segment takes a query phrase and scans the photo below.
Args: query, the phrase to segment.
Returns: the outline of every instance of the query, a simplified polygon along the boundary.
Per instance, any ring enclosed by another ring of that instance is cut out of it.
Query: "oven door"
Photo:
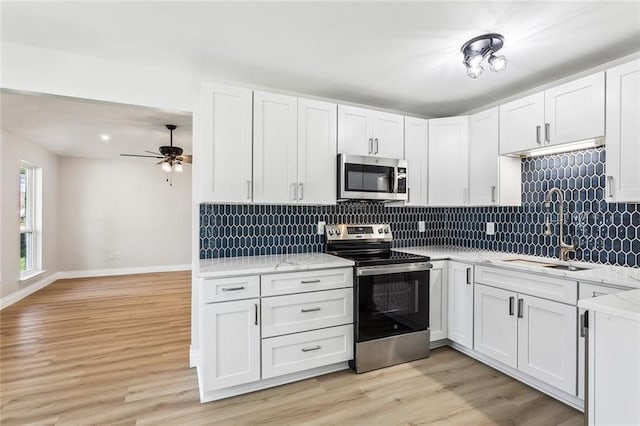
[[[406,199],[406,193],[398,193],[399,184],[397,168],[400,162],[406,167],[404,160],[339,154],[339,160],[338,193],[339,199],[350,199],[397,200]]]
[[[356,278],[355,296],[356,310],[356,342],[361,342],[418,331],[423,331],[429,329],[429,271],[431,264],[427,262],[420,263],[356,268],[355,272]]]

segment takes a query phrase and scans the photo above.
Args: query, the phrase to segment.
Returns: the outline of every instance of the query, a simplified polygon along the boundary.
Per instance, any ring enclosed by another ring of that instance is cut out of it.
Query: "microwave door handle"
[[[398,191],[398,181],[399,179],[397,167],[394,167],[392,173],[392,183],[393,181],[392,193],[396,194]]]

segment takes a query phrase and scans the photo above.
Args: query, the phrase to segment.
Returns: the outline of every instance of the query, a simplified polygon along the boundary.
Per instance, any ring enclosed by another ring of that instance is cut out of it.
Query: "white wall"
[[[0,297],[4,297],[48,276],[55,274],[58,270],[58,234],[57,230],[58,208],[58,174],[59,162],[58,157],[45,150],[33,142],[23,140],[3,130],[1,134],[0,150],[1,176],[0,221],[0,251],[2,255],[0,259]],[[42,168],[42,266],[46,273],[32,280],[19,283],[19,252],[20,244],[19,221],[19,179],[20,161],[27,161]]]
[[[165,181],[166,175],[151,159],[94,160],[62,157],[60,161],[59,200],[59,271],[79,271],[178,265],[191,264],[191,166],[185,164],[183,173],[174,173],[172,187]]]

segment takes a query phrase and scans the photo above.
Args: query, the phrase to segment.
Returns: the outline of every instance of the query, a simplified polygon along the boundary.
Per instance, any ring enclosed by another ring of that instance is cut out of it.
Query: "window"
[[[37,168],[27,163],[22,162],[20,169],[20,278],[25,279],[29,278],[39,272],[41,268],[39,257],[39,253],[38,210],[38,204],[36,174]]]

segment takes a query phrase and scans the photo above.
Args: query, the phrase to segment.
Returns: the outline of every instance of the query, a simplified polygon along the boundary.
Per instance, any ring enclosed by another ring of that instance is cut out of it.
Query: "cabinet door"
[[[336,133],[337,109],[336,104],[306,99],[298,99],[298,198],[301,203],[320,204],[336,204],[337,137]]]
[[[500,154],[505,154],[528,150],[542,146],[543,142],[544,106],[544,92],[540,92],[508,103],[500,106]]]
[[[482,285],[476,283],[474,299],[474,346],[475,350],[514,368],[517,368],[518,332],[518,324],[516,314],[517,293]]]
[[[605,104],[605,84],[604,71],[599,73],[579,79],[545,91],[545,143],[553,145],[604,136]]]
[[[357,155],[373,155],[374,148],[373,143],[373,127],[374,111],[350,106],[338,105],[338,153]]]
[[[430,340],[431,342],[447,338],[447,292],[446,269],[446,263],[442,262],[433,262],[433,267],[430,271],[430,312]]]
[[[468,264],[455,262],[448,262],[448,338],[453,341],[471,349],[473,345],[473,266]]]
[[[201,338],[202,350],[200,365],[204,391],[220,389],[251,382],[260,379],[260,351],[259,298],[239,301],[202,304]]]
[[[254,202],[261,203],[289,203],[296,202],[298,197],[297,166],[297,98],[288,96],[263,92],[254,92],[254,146],[253,153],[254,183],[253,190]]]
[[[374,155],[386,158],[394,158],[398,159],[403,158],[404,150],[404,116],[395,114],[380,112],[375,112],[373,124],[374,150]]]
[[[520,317],[518,323],[518,369],[540,380],[571,394],[576,394],[577,366],[577,330],[576,326],[577,316],[577,307],[546,300],[531,296],[519,295],[522,309],[518,309]]]
[[[409,117],[405,117],[405,144],[404,157],[408,162],[408,200],[404,205],[415,206],[427,206],[428,160],[428,120]]]
[[[608,70],[607,71],[606,167],[607,181],[606,202],[640,202],[640,170],[638,166],[640,162],[640,111],[640,59]]]
[[[498,204],[499,189],[498,185],[499,133],[499,110],[498,107],[470,116],[469,121],[469,205],[494,205]]]
[[[468,188],[468,116],[462,116],[429,120],[428,187],[428,198],[430,206],[456,206],[463,205],[467,202]]]
[[[199,153],[194,156],[198,168],[200,187],[200,201],[219,202],[251,202],[252,162],[252,90],[208,83],[204,83],[201,91],[200,144]]]

